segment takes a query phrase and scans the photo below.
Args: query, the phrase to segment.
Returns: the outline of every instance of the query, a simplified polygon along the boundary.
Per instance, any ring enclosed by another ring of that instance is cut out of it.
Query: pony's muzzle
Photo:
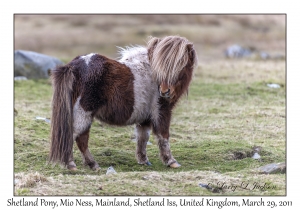
[[[170,97],[170,93],[171,91],[169,88],[166,92],[162,92],[160,89],[159,93],[160,91],[160,96],[162,97],[169,98]]]
[[[166,82],[162,82],[159,86],[159,90],[160,96],[166,98],[170,98],[171,94],[171,90],[170,87],[171,89],[170,84],[169,86]]]

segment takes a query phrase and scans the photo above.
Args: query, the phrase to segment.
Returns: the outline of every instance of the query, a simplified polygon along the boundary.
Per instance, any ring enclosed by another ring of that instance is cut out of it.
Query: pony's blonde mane
[[[152,37],[148,40],[147,45],[149,52],[149,59],[152,71],[153,71],[153,76],[156,81],[160,82],[164,81],[170,84],[174,83],[176,81],[179,74],[187,64],[189,60],[189,50],[188,45],[193,46],[193,44],[183,37],[177,36],[168,36],[161,39]],[[197,56],[196,55],[193,66],[197,65]]]

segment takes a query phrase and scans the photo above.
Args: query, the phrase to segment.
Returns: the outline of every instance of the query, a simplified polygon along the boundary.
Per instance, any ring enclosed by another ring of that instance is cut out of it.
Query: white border
[[[8,209],[12,207],[7,207],[7,199],[12,198],[13,191],[13,104],[13,13],[198,13],[286,13],[287,15],[287,120],[287,156],[288,160],[287,167],[288,172],[287,181],[287,197],[262,197],[266,200],[289,200],[293,201],[293,208],[299,207],[299,199],[297,195],[299,191],[298,182],[296,178],[299,174],[299,148],[297,143],[300,142],[298,132],[300,124],[296,121],[299,117],[300,100],[299,73],[300,69],[299,64],[299,22],[300,18],[296,1],[261,1],[253,0],[245,2],[240,1],[176,1],[172,0],[162,1],[139,1],[139,3],[131,1],[108,1],[104,3],[101,1],[88,1],[84,2],[68,1],[62,1],[38,2],[30,0],[17,2],[11,1],[1,7],[1,64],[0,88],[2,96],[0,114],[1,131],[5,134],[1,136],[1,155],[0,162],[2,167],[0,171],[1,176],[0,183],[1,188],[0,195],[0,205],[1,209]],[[229,199],[235,199],[240,200],[244,197],[229,197]],[[48,197],[52,200],[59,200],[59,197]],[[223,200],[225,197],[214,197],[218,200]],[[94,200],[94,198],[85,197],[86,200]],[[160,200],[160,197],[154,197],[153,199]],[[259,199],[255,196],[252,200]],[[161,209],[167,207],[155,207]],[[177,197],[178,200],[183,197]],[[236,209],[232,207],[229,209]]]

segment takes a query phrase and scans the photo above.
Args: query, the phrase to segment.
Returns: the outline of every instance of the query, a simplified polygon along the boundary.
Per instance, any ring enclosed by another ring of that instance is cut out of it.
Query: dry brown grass
[[[36,180],[32,174],[26,175],[34,184],[30,186],[26,185],[29,189],[29,195],[88,195],[116,195],[139,196],[147,195],[148,196],[166,196],[179,195],[191,196],[212,195],[270,195],[268,190],[253,189],[255,182],[259,182],[260,185],[264,185],[264,183],[270,183],[270,178],[263,175],[253,174],[250,178],[242,173],[234,176],[210,171],[189,171],[187,172],[171,172],[167,173],[155,172],[129,172],[110,175],[59,175],[55,177],[48,177],[47,181],[43,181],[36,184]],[[276,186],[278,194],[285,194],[285,184],[275,178],[270,186]],[[214,188],[218,189],[216,192],[199,186],[199,183],[208,184]],[[241,188],[242,183],[250,183],[246,189]],[[224,182],[223,188],[221,187]]]
[[[182,35],[186,37],[190,40],[195,43],[198,54],[202,61],[206,59],[214,59],[222,57],[222,51],[229,45],[234,44],[238,44],[274,53],[278,53],[285,54],[285,15],[15,15],[15,49],[30,50],[52,55],[67,61],[78,55],[93,52],[97,52],[101,54],[105,54],[111,57],[117,57],[115,45],[124,46],[132,44],[144,44],[148,36]]]
[[[15,176],[15,188],[16,190],[22,188],[29,188],[34,187],[39,184],[41,184],[48,181],[46,177],[37,172],[33,173],[26,173],[22,172],[20,173],[16,173]]]
[[[195,72],[195,77],[206,79],[202,82],[208,83],[215,82],[227,84],[232,83],[240,83],[249,84],[254,82],[275,83],[280,83],[284,88],[286,77],[286,65],[285,61],[281,60],[277,61],[271,60],[267,61],[263,60],[259,61],[248,60],[244,59],[240,60],[219,59],[215,61],[207,61],[203,63],[200,63],[198,71]]]

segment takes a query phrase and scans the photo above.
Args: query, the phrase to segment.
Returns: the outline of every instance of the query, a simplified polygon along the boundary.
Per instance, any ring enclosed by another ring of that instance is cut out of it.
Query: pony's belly
[[[118,126],[127,125],[138,124],[143,122],[151,118],[157,111],[157,103],[155,98],[158,98],[158,92],[156,95],[154,91],[146,93],[145,94],[145,90],[138,89],[140,90],[135,91],[134,100],[134,105],[130,106],[127,101],[128,100],[132,101],[134,99],[128,99],[132,96],[127,96],[127,98],[123,98],[123,100],[119,100],[117,104],[112,104],[108,103],[100,108],[95,115],[95,118],[101,121],[110,125],[120,125]]]
[[[125,98],[119,98],[118,100],[114,100],[103,105],[99,108],[95,115],[95,118],[105,123],[112,125],[122,126],[123,125],[127,125],[128,120],[130,119],[134,111],[133,104],[129,103],[128,100],[133,102],[133,100],[132,96],[128,96]]]
[[[95,116],[95,118],[102,122],[103,122],[110,125],[116,125],[118,126],[127,125],[127,122],[130,117],[130,115],[127,116],[123,115],[124,116],[117,115],[113,113],[107,113],[104,109],[103,111],[99,110]]]

